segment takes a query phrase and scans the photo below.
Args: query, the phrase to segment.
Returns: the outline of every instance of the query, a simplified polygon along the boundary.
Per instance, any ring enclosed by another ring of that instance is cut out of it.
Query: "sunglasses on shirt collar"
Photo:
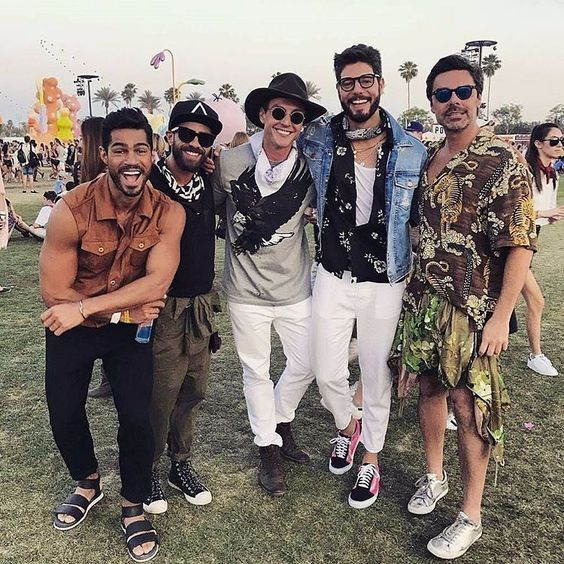
[[[177,133],[180,140],[185,143],[189,143],[197,137],[199,145],[203,148],[208,148],[212,146],[216,138],[213,134],[208,133],[204,132],[198,132],[186,127],[178,126],[170,130],[174,133]]]
[[[543,141],[547,141],[551,147],[555,147],[560,143],[564,148],[564,136],[559,138],[557,137],[544,139]]]
[[[433,91],[432,94],[436,99],[439,103],[444,103],[448,102],[451,98],[453,93],[461,100],[466,100],[470,98],[474,89],[477,87],[473,85],[464,85],[453,89],[447,88],[439,88]]]

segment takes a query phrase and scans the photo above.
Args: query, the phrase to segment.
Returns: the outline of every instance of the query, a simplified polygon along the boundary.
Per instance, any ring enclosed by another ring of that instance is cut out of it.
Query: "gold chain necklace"
[[[369,155],[368,154],[366,159],[360,160],[360,156],[356,157],[361,153],[364,153],[368,151],[377,147],[381,146],[385,139],[385,136],[380,139],[374,144],[370,146],[366,147],[362,149],[355,149],[354,143],[352,141],[351,144],[354,158],[357,163],[361,166],[365,166],[365,163]]]

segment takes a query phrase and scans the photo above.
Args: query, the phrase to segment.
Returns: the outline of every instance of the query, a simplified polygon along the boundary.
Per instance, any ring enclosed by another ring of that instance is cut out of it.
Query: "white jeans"
[[[282,438],[276,431],[277,423],[293,421],[295,415],[295,411],[307,388],[314,378],[309,359],[309,339],[311,319],[311,298],[290,306],[261,306],[233,303],[228,303],[235,345],[243,370],[244,391],[250,425],[255,436],[254,441],[257,446],[266,446],[274,444],[282,446]],[[270,377],[271,333],[272,325],[279,335],[287,361],[285,368],[275,387]]]
[[[402,297],[406,282],[391,285],[386,283],[352,282],[350,273],[345,272],[341,280],[319,266],[313,293],[311,351],[312,365],[320,392],[327,408],[333,415],[337,428],[341,430],[347,427],[351,418],[351,400],[348,381],[348,347],[355,320],[357,324],[357,340],[363,388],[363,415],[361,440],[368,452],[377,453],[382,450],[389,419],[391,397],[392,379],[387,363],[402,305]]]

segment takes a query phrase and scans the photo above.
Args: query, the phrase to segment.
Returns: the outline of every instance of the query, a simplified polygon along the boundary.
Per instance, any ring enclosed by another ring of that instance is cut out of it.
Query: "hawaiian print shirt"
[[[487,130],[480,130],[470,146],[454,156],[430,185],[427,180],[427,174],[423,175],[420,186],[419,215],[420,239],[415,268],[404,297],[407,306],[414,308],[429,284],[439,294],[474,320],[477,329],[482,329],[489,312],[493,311],[501,290],[508,247],[522,246],[534,250],[536,246],[535,216],[531,192],[531,177],[526,167],[503,141]],[[441,142],[428,150],[430,163],[441,147]]]

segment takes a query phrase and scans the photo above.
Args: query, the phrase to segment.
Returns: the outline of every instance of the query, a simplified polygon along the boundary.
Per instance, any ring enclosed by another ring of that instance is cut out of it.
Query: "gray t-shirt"
[[[303,156],[299,155],[296,164],[298,168],[304,167],[305,173],[301,178],[307,178],[307,187],[299,192],[303,197],[296,198],[297,191],[289,196],[288,186],[283,186],[273,193],[263,197],[258,204],[275,212],[270,228],[273,232],[271,236],[261,237],[258,249],[255,253],[245,252],[236,253],[233,244],[238,245],[247,224],[245,218],[245,198],[248,191],[257,190],[256,186],[250,187],[256,160],[251,144],[247,143],[233,149],[221,152],[212,180],[216,208],[225,202],[227,220],[224,267],[222,289],[228,301],[244,304],[271,306],[291,305],[307,299],[311,295],[309,250],[305,231],[304,210],[311,203],[313,196],[313,185]],[[278,226],[281,219],[287,220]]]

